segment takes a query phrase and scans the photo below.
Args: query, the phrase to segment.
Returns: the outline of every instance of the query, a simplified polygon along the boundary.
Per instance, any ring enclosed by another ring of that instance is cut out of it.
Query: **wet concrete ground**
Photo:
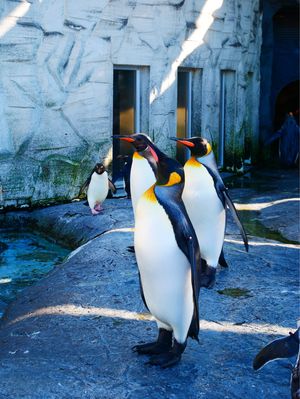
[[[293,171],[260,173],[253,184],[254,179],[237,182],[230,192],[251,229],[249,254],[245,253],[238,232],[229,218],[224,252],[231,268],[219,272],[214,290],[202,290],[200,294],[200,312],[201,322],[200,343],[190,340],[180,364],[171,369],[163,370],[145,365],[147,358],[132,353],[130,348],[138,342],[146,342],[155,338],[156,330],[140,299],[135,257],[126,250],[133,240],[133,222],[130,201],[123,199],[106,201],[104,213],[94,218],[82,203],[75,203],[27,212],[19,212],[2,215],[1,220],[11,224],[26,224],[76,248],[63,264],[33,286],[25,289],[7,311],[0,328],[0,398],[193,398],[245,398],[250,399],[289,398],[290,359],[270,363],[257,373],[252,370],[252,360],[260,348],[273,339],[287,334],[295,329],[298,316],[299,246],[294,244],[299,238],[298,175]]]

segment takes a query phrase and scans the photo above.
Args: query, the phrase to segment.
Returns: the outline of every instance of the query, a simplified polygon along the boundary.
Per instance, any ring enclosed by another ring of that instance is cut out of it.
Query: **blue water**
[[[26,230],[20,230],[0,229],[0,318],[4,310],[8,303],[12,301],[21,290],[38,280],[50,271],[57,265],[63,262],[70,251],[38,235]]]

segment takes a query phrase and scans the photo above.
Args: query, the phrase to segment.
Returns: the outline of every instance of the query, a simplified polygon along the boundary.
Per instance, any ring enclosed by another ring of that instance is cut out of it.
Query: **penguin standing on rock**
[[[212,286],[215,281],[216,270],[218,263],[225,266],[227,265],[222,250],[224,241],[226,222],[226,205],[230,209],[236,223],[240,229],[245,245],[246,251],[248,251],[248,242],[246,234],[240,221],[233,203],[218,171],[213,152],[210,145],[206,139],[199,137],[193,137],[184,139],[170,138],[190,149],[192,156],[184,165],[185,179],[185,185],[182,197],[191,220],[195,229],[201,250],[202,257],[206,262],[205,266],[207,278],[207,285]]]
[[[178,162],[169,158],[156,147],[145,135],[139,134],[128,136],[119,137],[133,144],[140,154],[146,158],[151,166],[153,162],[157,166],[156,181],[139,199],[136,207],[134,244],[136,256],[141,279],[142,295],[147,307],[155,319],[159,330],[158,338],[156,342],[136,346],[132,349],[137,353],[150,355],[149,364],[158,365],[164,368],[169,367],[179,362],[186,346],[187,336],[198,340],[199,326],[199,320],[198,301],[201,271],[201,260],[200,251],[196,235],[181,198],[184,184],[184,170]]]
[[[103,209],[101,205],[106,198],[108,194],[109,188],[114,193],[116,192],[116,188],[109,178],[105,168],[102,163],[97,163],[93,169],[90,175],[81,188],[80,193],[82,193],[87,187],[87,200],[90,208],[93,215],[97,215]]]

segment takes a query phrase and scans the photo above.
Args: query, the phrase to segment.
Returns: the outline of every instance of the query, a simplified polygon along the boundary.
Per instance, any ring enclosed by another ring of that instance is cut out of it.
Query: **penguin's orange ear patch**
[[[176,141],[188,147],[193,147],[195,146],[194,143],[191,142],[186,140],[178,140]]]
[[[181,182],[181,177],[177,172],[173,172],[170,174],[169,181],[163,186],[172,186]]]
[[[206,155],[208,155],[212,150],[212,148],[210,144],[208,142],[207,144],[207,148]]]

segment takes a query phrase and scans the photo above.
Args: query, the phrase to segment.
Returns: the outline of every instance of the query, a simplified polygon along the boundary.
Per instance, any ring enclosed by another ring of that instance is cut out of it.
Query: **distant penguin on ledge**
[[[102,163],[97,163],[93,169],[90,175],[85,182],[81,188],[79,193],[82,193],[87,187],[87,200],[90,208],[93,215],[97,215],[103,209],[101,205],[106,198],[108,194],[109,189],[114,193],[116,192],[116,188],[113,184],[108,177],[107,171]]]

